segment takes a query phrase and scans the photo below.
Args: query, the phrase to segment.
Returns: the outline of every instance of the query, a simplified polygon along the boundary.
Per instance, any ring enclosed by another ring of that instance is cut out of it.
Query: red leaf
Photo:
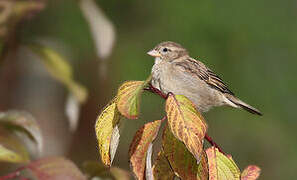
[[[241,180],[255,180],[259,177],[261,170],[258,166],[253,165],[249,165],[249,166],[245,168],[241,175]]]
[[[64,158],[58,157],[53,157],[51,158],[46,158],[35,161],[26,166],[27,169],[31,170],[32,173],[36,176],[38,180],[86,180],[85,176],[84,176],[76,166],[75,164],[68,160]]]
[[[130,158],[130,163],[133,171],[135,175],[136,179],[142,180],[145,179],[145,172],[146,166],[147,152],[151,144],[156,137],[158,133],[161,124],[161,120],[155,120],[157,121],[147,123],[137,131],[130,146],[129,154]]]

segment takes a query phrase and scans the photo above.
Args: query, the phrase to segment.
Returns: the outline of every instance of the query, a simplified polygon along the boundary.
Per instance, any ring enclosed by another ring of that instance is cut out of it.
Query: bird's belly
[[[199,79],[195,77],[195,78],[180,76],[177,74],[167,74],[168,72],[160,71],[157,78],[153,78],[156,79],[152,81],[152,85],[160,90],[164,93],[166,94],[170,92],[177,95],[183,95],[190,99],[196,106],[196,107],[199,111],[204,112],[208,111],[211,107],[215,106],[219,106],[224,104],[218,92],[207,85],[206,83]]]

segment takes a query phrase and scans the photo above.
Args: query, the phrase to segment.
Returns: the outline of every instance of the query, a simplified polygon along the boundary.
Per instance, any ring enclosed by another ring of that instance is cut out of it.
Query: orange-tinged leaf
[[[249,166],[245,168],[241,175],[241,180],[255,180],[259,177],[261,170],[258,166],[253,165],[249,165]]]
[[[211,147],[206,150],[206,151],[208,159],[209,171],[209,179],[212,180],[239,180],[240,178],[240,171],[239,169],[231,157],[231,156],[228,157],[221,153],[218,149],[214,147]]]
[[[149,81],[150,83],[151,77],[151,76],[145,81],[128,81],[122,84],[118,90],[117,98],[118,96],[117,105],[118,109],[122,115],[129,119],[137,119],[139,114],[140,96],[142,94],[144,86],[146,86]]]
[[[161,120],[155,120],[157,121],[150,122],[146,124],[137,131],[130,146],[129,154],[131,167],[135,175],[136,179],[142,180],[145,179],[145,171],[146,167],[147,155],[148,150],[151,145],[151,144],[156,137],[158,133],[161,124]]]
[[[176,95],[170,94],[166,101],[166,107],[165,105],[168,120],[168,124],[171,130],[175,137],[184,143],[189,151],[193,154],[195,158],[199,161],[203,150],[203,142],[205,134],[207,130],[207,125],[204,119],[200,113],[196,109],[194,104],[188,99],[184,96],[180,95]]]
[[[47,158],[41,159],[31,163],[25,167],[28,169],[36,176],[38,180],[59,180],[63,179],[64,180],[86,180],[85,176],[84,176],[76,166],[75,164],[68,160],[64,158],[58,157],[54,157],[50,158]]]
[[[176,138],[175,137],[168,127],[166,125],[166,127],[163,134],[163,148],[165,157],[167,158],[172,168],[176,175],[182,179],[195,180],[207,180],[208,178],[208,168],[207,159],[206,155],[204,151],[202,151],[202,155],[199,164],[197,164],[198,162],[195,158],[188,150],[184,144]]]
[[[119,132],[118,124],[120,120],[121,116],[117,109],[115,101],[116,101],[116,98],[110,102],[104,109],[98,117],[96,121],[95,129],[98,143],[99,147],[99,151],[101,156],[102,161],[105,165],[110,166],[114,157],[120,137]]]
[[[165,156],[164,152],[162,151],[160,151],[158,155],[154,165],[153,167],[153,171],[154,179],[157,180],[173,180],[175,176],[175,175],[172,169],[171,168],[169,163]]]

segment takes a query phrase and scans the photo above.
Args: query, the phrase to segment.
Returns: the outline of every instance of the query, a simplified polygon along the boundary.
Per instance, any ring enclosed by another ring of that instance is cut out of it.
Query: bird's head
[[[162,60],[171,61],[172,61],[179,58],[184,56],[188,56],[188,51],[179,44],[174,42],[166,41],[168,42],[163,42],[157,45],[154,49],[150,50],[147,54],[154,57],[159,58]]]

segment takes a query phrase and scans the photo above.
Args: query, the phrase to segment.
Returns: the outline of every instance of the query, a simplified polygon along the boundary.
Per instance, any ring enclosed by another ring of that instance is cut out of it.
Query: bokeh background
[[[75,161],[78,165],[87,160],[95,160],[100,161],[95,137],[94,124],[97,116],[104,105],[114,96],[119,85],[125,80],[145,80],[149,75],[154,60],[145,53],[158,43],[167,40],[176,41],[188,49],[192,57],[197,57],[219,75],[240,98],[261,110],[265,116],[259,117],[243,111],[226,107],[216,108],[205,114],[209,127],[209,133],[225,152],[230,153],[241,169],[250,164],[261,166],[262,172],[260,179],[296,179],[297,145],[296,120],[297,94],[297,3],[293,0],[261,0],[240,1],[236,0],[222,1],[206,1],[202,0],[192,1],[164,0],[139,1],[133,0],[120,1],[116,0],[97,0],[96,4],[112,29],[107,29],[101,36],[96,37],[96,31],[91,24],[102,19],[96,17],[86,20],[86,12],[81,11],[80,2],[72,0],[49,0],[44,9],[23,21],[16,31],[20,42],[25,43],[34,41],[43,42],[65,56],[74,69],[75,79],[87,87],[89,94],[87,102],[81,106],[78,128],[75,132],[70,132],[65,110],[65,104],[68,95],[64,86],[51,78],[38,60],[21,46],[14,56],[1,62],[0,73],[0,110],[19,109],[28,111],[34,115],[40,124],[43,131],[45,146],[44,156],[64,155]],[[163,114],[163,100],[155,95],[144,93],[141,108],[141,118],[137,120],[124,120],[125,122],[114,164],[125,169],[129,169],[128,158],[128,149],[134,133],[145,122],[161,118]],[[104,39],[99,46],[95,38],[106,38],[106,43],[114,42],[110,56],[100,54],[100,45],[104,44]]]

